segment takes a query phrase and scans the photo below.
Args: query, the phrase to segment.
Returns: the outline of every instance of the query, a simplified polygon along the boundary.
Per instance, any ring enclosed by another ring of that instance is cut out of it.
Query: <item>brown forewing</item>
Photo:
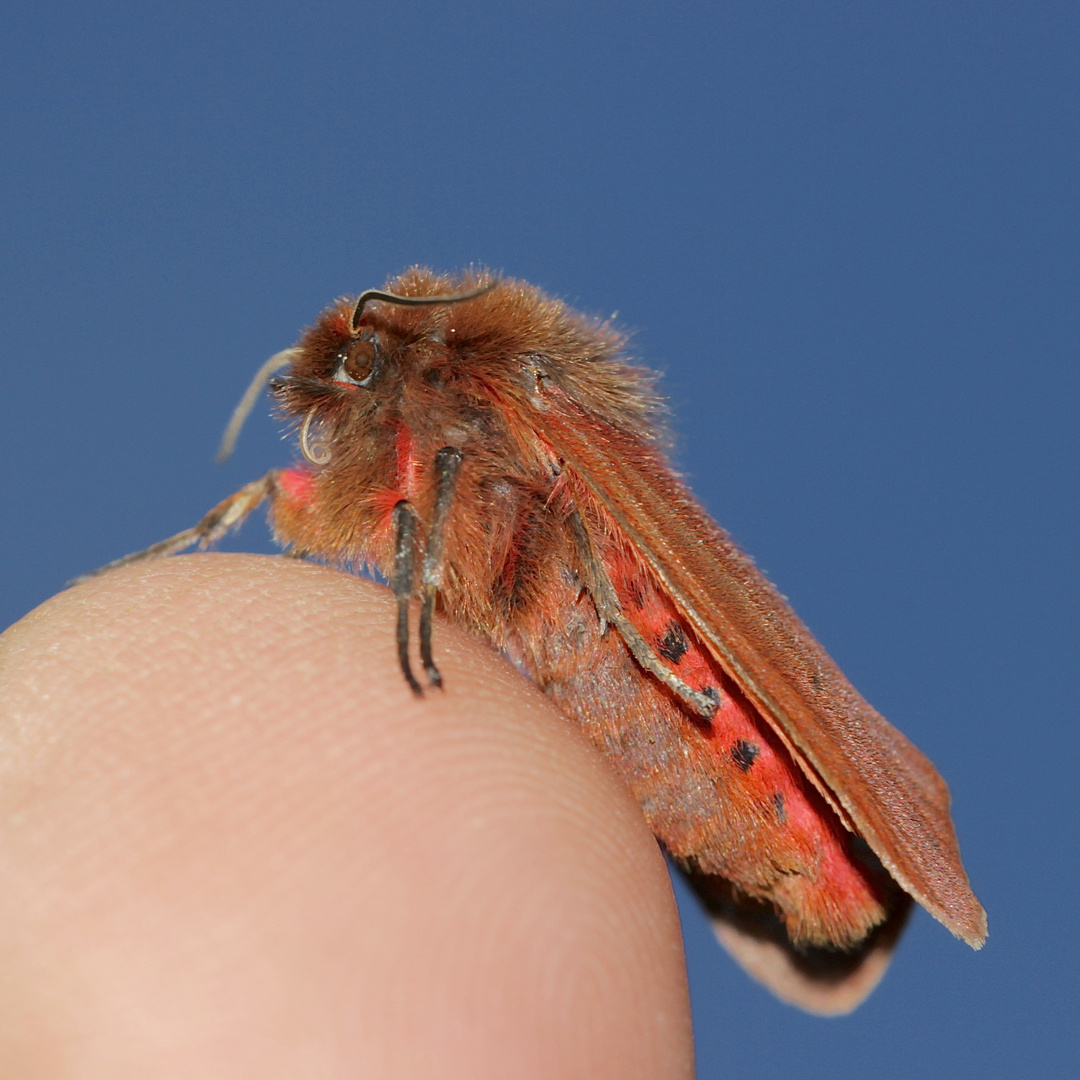
[[[662,581],[679,607],[723,666],[791,749],[797,762],[868,844],[899,885],[956,935],[977,948],[986,940],[986,916],[968,884],[950,817],[948,787],[926,757],[859,695],[783,598],[700,507],[651,446],[606,425],[602,438],[589,437],[593,421],[566,396],[555,392],[544,432],[570,471],[598,498]]]

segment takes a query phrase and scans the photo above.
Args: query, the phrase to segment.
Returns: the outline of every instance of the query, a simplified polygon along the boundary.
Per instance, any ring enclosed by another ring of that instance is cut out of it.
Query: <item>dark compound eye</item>
[[[379,363],[379,350],[376,340],[364,338],[354,338],[338,358],[338,365],[332,377],[333,382],[362,386],[370,386],[377,372]]]

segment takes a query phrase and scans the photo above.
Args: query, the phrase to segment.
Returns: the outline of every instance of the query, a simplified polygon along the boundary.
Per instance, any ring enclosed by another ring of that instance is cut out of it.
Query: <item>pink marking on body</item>
[[[720,692],[721,704],[704,733],[719,776],[737,769],[747,787],[755,792],[763,809],[778,796],[781,800],[779,828],[799,837],[816,854],[819,869],[834,899],[857,910],[868,901],[872,890],[861,869],[851,861],[848,839],[841,826],[827,810],[756,709],[706,649],[671,600],[630,552],[622,552],[606,565],[625,613],[674,673],[696,691],[711,688]],[[743,742],[754,754],[743,769],[732,755],[733,748]]]
[[[315,499],[315,482],[313,474],[306,468],[298,467],[285,470],[279,473],[276,482],[279,490],[287,500],[301,507],[311,506]]]
[[[391,527],[394,508],[406,497],[401,491],[395,488],[385,488],[373,492],[370,497],[370,503],[377,518],[379,528],[388,531]]]
[[[419,478],[420,466],[415,454],[415,444],[410,431],[404,424],[398,424],[397,429],[395,447],[396,456],[397,486],[402,493],[401,497],[414,502],[419,490]]]

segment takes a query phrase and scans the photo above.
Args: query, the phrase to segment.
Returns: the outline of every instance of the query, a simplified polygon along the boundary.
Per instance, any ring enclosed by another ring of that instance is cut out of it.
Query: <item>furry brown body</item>
[[[928,761],[859,697],[776,592],[698,506],[666,464],[651,376],[621,360],[622,338],[605,325],[590,322],[522,283],[504,281],[467,302],[422,308],[370,303],[355,326],[352,302],[340,301],[304,336],[275,392],[282,412],[303,425],[304,464],[272,475],[228,501],[196,539],[211,539],[268,495],[277,538],[296,551],[344,564],[373,566],[414,596],[426,589],[443,612],[504,648],[610,758],[639,800],[657,837],[684,868],[721,926],[721,938],[752,971],[786,997],[820,1012],[849,1009],[876,982],[913,896],[962,938],[977,946],[985,934],[985,918],[966,881],[949,817],[947,789]],[[392,293],[412,297],[448,296],[485,282],[412,270],[388,285]],[[453,447],[453,475],[438,455]]]

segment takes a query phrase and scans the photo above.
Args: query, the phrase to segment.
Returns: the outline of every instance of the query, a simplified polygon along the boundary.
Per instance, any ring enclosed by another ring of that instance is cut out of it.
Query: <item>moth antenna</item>
[[[352,318],[353,333],[357,332],[364,307],[371,301],[381,301],[406,306],[433,306],[454,304],[476,298],[488,292],[500,283],[500,279],[496,279],[480,287],[464,293],[424,297],[408,297],[377,290],[367,290],[361,294],[357,301]]]
[[[231,457],[238,439],[239,433],[255,405],[259,395],[273,374],[289,363],[300,354],[300,349],[293,347],[281,351],[270,357],[259,369],[232,414],[222,438],[216,457],[218,463],[223,464]]]

